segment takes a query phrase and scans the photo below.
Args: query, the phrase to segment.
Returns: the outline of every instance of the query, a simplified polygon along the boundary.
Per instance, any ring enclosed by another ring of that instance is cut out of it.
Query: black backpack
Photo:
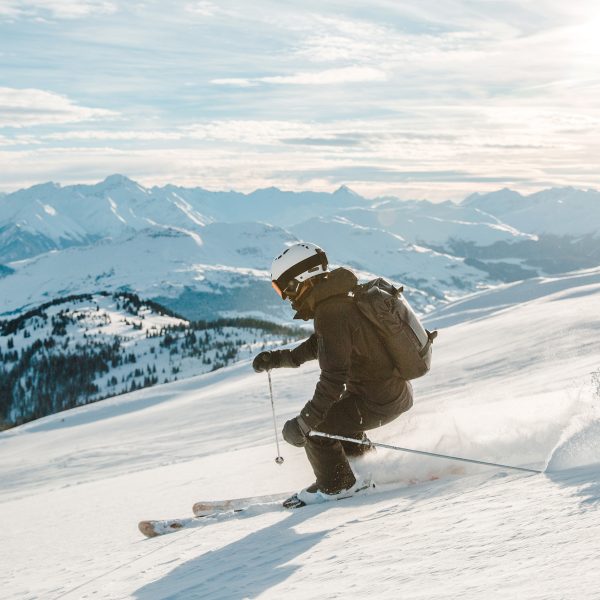
[[[353,295],[357,306],[361,312],[374,326],[393,363],[403,379],[409,380],[424,376],[429,370],[431,365],[432,343],[437,336],[437,331],[430,332],[424,328],[408,302],[402,294],[403,288],[396,288],[382,278],[378,278],[367,283],[358,285],[353,290]]]

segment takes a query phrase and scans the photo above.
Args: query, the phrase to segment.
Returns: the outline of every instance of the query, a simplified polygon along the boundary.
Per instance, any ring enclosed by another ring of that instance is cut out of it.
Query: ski
[[[220,500],[200,501],[195,503],[192,508],[193,514],[197,517],[202,517],[229,512],[240,512],[246,510],[251,507],[258,507],[265,505],[276,503],[281,503],[289,497],[291,493],[277,494],[232,499]]]
[[[182,530],[200,526],[213,518],[230,516],[240,513],[256,515],[274,510],[296,509],[305,506],[323,505],[328,502],[320,502],[316,504],[306,504],[298,498],[297,493],[290,492],[282,494],[275,494],[232,499],[199,501],[192,506],[193,517],[175,519],[155,520],[144,520],[139,522],[138,528],[142,534],[149,538],[155,537]],[[375,489],[374,485],[369,481],[353,493],[346,496],[342,495],[333,500],[337,501],[356,496]]]
[[[256,514],[282,508],[282,502],[292,494],[286,493],[232,499],[200,501],[194,504],[192,510],[194,517],[159,520],[143,520],[138,523],[138,528],[141,533],[148,538],[155,537],[194,527],[200,526],[211,518],[222,517],[248,511]]]

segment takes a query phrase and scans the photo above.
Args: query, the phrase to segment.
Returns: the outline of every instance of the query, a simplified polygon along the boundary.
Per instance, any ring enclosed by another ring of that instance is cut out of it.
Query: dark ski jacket
[[[281,351],[281,366],[297,367],[310,360],[318,359],[321,372],[313,397],[300,412],[310,428],[316,428],[343,393],[357,394],[362,397],[371,412],[383,416],[405,412],[412,404],[412,387],[400,377],[373,327],[359,310],[349,293],[358,283],[355,275],[347,269],[339,268],[329,273],[309,291],[298,310],[296,317],[305,319],[314,318],[314,334],[294,349]]]

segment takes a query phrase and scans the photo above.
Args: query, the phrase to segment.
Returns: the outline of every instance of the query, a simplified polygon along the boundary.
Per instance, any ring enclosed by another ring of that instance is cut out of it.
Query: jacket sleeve
[[[291,358],[298,367],[308,361],[316,359],[318,356],[318,349],[317,336],[313,333],[310,337],[295,348],[291,350]]]
[[[294,349],[275,350],[270,352],[276,355],[276,361],[273,367],[297,368],[303,363],[316,358],[318,350],[317,345],[317,339],[314,334]]]
[[[310,428],[316,428],[325,418],[329,409],[339,400],[344,389],[350,367],[352,348],[352,321],[347,313],[346,305],[337,303],[329,303],[320,307],[314,321],[318,345],[318,356],[321,369],[321,374],[312,399],[305,406],[300,413]]]

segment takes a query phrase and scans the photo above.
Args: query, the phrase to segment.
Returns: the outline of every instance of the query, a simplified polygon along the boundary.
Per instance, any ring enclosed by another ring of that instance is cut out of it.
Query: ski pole
[[[534,473],[543,473],[542,470],[533,469],[477,460],[460,457],[429,452],[400,447],[382,443],[372,442],[368,440],[362,440],[324,433],[313,430],[309,432],[309,436],[316,436],[355,443],[361,445],[379,447],[399,451],[432,457],[483,465],[503,468]]]
[[[267,370],[269,386],[270,396],[271,405],[272,409],[273,422],[275,434],[275,438],[277,450],[277,458],[276,456],[275,461],[279,466],[284,462],[284,458],[281,456],[279,444],[276,418],[274,401],[272,385],[271,375],[270,370]]]

